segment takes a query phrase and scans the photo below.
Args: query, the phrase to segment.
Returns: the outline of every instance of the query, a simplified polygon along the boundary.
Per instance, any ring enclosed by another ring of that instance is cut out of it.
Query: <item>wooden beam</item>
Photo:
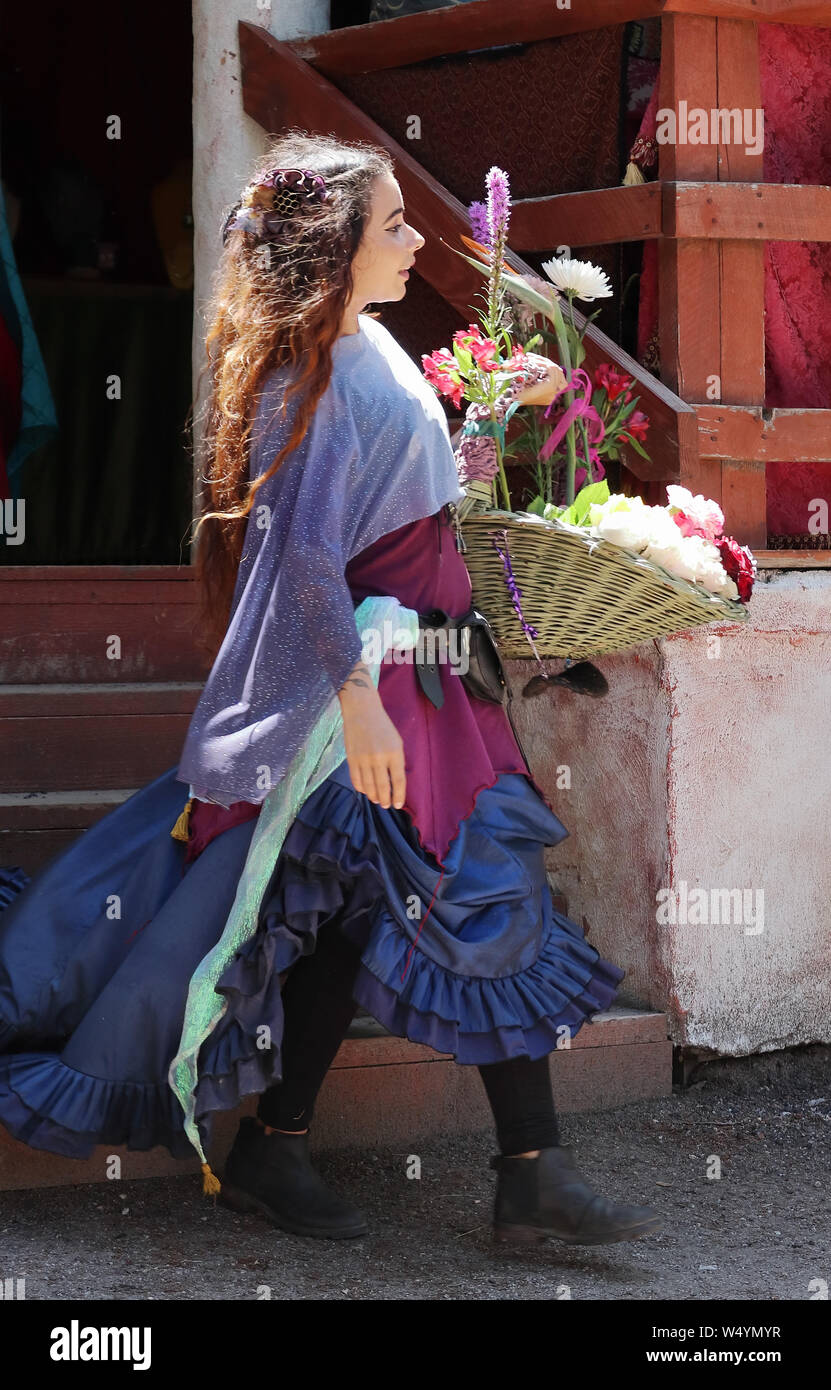
[[[461,248],[460,235],[470,232],[466,207],[424,169],[400,145],[324,77],[297,57],[292,47],[273,38],[266,30],[242,21],[238,25],[241,62],[243,107],[269,133],[296,126],[323,133],[335,130],[345,140],[362,140],[384,147],[394,159],[410,222],[423,229],[427,241],[418,254],[417,272],[459,312],[463,324],[469,321],[471,307],[483,284],[482,277],[448,247]],[[691,468],[697,455],[698,424],[695,409],[680,399],[592,324],[586,335],[586,369],[591,371],[602,362],[612,362],[634,379],[641,407],[650,418],[649,450],[652,460],[644,460],[630,450],[626,462],[636,477],[678,481],[684,468]],[[521,275],[535,273],[514,251],[508,251],[504,259]],[[575,311],[575,321],[582,329],[586,317]]]
[[[819,185],[709,182],[697,183],[680,181],[663,183],[662,188],[662,235],[677,238],[713,238],[721,240],[786,240],[831,241],[831,186]]]
[[[721,337],[721,400],[738,405],[765,406],[765,242],[757,239],[728,240],[719,242]],[[745,21],[718,18],[716,34],[717,56],[717,104],[721,109],[762,110],[758,27]],[[722,461],[722,505],[726,531],[754,549],[767,545],[767,503],[765,466],[753,452]],[[718,145],[718,179],[722,184],[763,180],[763,152],[726,140]]]
[[[567,8],[560,8],[551,0],[475,0],[465,4],[293,39],[291,46],[296,55],[327,76],[350,75],[400,67],[443,56],[534,42],[660,16],[678,15],[831,27],[831,4],[826,0],[583,0]]]
[[[665,238],[659,240],[659,330],[662,379],[685,400],[725,400],[734,405],[764,405],[764,241],[737,240],[725,241],[710,237]],[[754,26],[727,20],[675,15],[663,18],[660,106],[678,111],[683,100],[689,108],[759,108],[758,32]],[[728,531],[753,548],[766,544],[764,465],[747,453],[719,459],[707,454],[698,457],[683,485],[720,503]],[[659,177],[667,184],[760,180],[762,155],[747,154],[744,147],[713,143],[659,143]]]
[[[351,75],[401,67],[438,57],[548,39],[661,15],[665,0],[584,0],[567,8],[559,8],[553,0],[473,0],[463,5],[356,26],[293,40],[290,45],[296,56],[327,76]]]
[[[805,550],[780,550],[760,549],[753,552],[759,569],[822,569],[831,568],[831,549]]]
[[[673,181],[654,180],[649,183],[516,200],[511,206],[511,241],[515,250],[542,250],[564,244],[570,247],[642,240],[663,236],[675,239],[831,241],[831,186],[820,185]]]
[[[823,461],[831,457],[831,409],[766,409],[704,403],[696,406],[698,418],[699,448],[702,456],[714,459],[733,459],[751,457],[762,462],[786,459],[795,463]]]
[[[655,181],[642,184],[516,200],[511,203],[510,239],[514,250],[543,250],[564,244],[570,247],[644,240],[661,235],[662,200],[660,183]]]
[[[826,0],[665,0],[661,10],[665,15],[680,14],[705,16],[757,23],[768,22],[823,27],[831,26],[831,4]]]

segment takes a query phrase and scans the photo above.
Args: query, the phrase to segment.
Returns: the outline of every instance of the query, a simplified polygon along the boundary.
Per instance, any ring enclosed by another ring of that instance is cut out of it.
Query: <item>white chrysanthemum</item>
[[[614,294],[607,276],[603,271],[589,262],[566,258],[559,258],[544,262],[542,268],[555,286],[563,293],[572,294],[579,299],[590,302],[597,298],[610,297]]]

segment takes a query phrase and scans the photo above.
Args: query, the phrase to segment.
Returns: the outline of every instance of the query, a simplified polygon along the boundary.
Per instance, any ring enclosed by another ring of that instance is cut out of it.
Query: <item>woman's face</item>
[[[352,264],[354,291],[351,304],[357,314],[368,304],[399,300],[405,296],[407,283],[407,269],[412,266],[416,253],[425,243],[425,238],[405,221],[400,186],[391,175],[383,174],[374,181],[370,216]]]

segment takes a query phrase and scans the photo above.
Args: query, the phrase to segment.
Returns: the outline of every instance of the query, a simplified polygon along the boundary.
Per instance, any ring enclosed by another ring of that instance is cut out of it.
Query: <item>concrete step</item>
[[[372,1018],[356,1018],[323,1084],[315,1110],[312,1146],[317,1152],[400,1145],[402,1153],[418,1152],[418,1144],[448,1133],[492,1133],[492,1119],[477,1067],[457,1065],[451,1057],[389,1034]],[[611,1109],[638,1101],[672,1094],[672,1048],[665,1014],[619,1007],[597,1015],[593,1023],[584,1025],[569,1047],[554,1051],[549,1060],[556,1103],[559,1113]],[[145,1152],[132,1152],[118,1146],[100,1146],[88,1160],[74,1160],[31,1149],[0,1130],[0,1191],[107,1181],[111,1173],[121,1180],[188,1174],[199,1175],[199,1159],[176,1160],[162,1147]],[[250,1096],[237,1111],[217,1115],[209,1161],[219,1175],[242,1115],[256,1112],[257,1096]],[[112,1162],[113,1154],[120,1159],[120,1171]]]

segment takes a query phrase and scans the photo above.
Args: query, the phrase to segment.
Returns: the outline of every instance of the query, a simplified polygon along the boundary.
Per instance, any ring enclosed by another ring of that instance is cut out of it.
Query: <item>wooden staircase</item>
[[[206,664],[193,643],[194,590],[188,567],[8,567],[0,575],[0,864],[23,867],[29,875],[134,791],[177,763],[188,723],[204,679]]]

